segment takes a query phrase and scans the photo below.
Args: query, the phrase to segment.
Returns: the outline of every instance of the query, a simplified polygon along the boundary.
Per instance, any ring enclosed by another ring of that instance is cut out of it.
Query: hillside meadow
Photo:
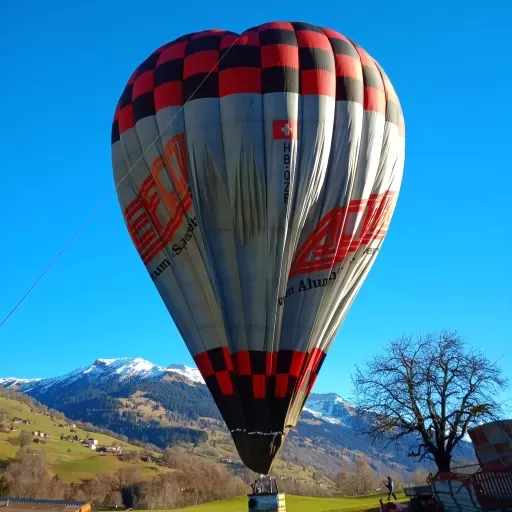
[[[77,427],[73,433],[69,427],[65,428],[58,427],[60,420],[54,420],[40,412],[31,411],[31,407],[28,404],[0,396],[0,409],[6,412],[10,421],[6,423],[11,424],[12,418],[17,417],[23,420],[30,420],[30,424],[17,423],[13,424],[17,431],[9,433],[0,432],[0,465],[5,465],[14,458],[20,447],[10,442],[19,436],[20,432],[24,430],[29,432],[41,431],[55,437],[51,439],[45,439],[44,448],[51,470],[63,480],[74,483],[79,483],[101,473],[114,472],[124,467],[134,467],[133,463],[121,461],[116,455],[96,452],[83,446],[79,442],[63,441],[58,438],[62,435],[77,435],[81,439],[91,437],[98,440],[99,445],[110,445],[117,443],[123,446],[125,451],[141,452],[141,448],[118,440],[106,435],[87,432]],[[137,466],[144,476],[151,477],[166,469],[155,464],[138,462]],[[33,443],[32,447],[36,448],[41,445]]]

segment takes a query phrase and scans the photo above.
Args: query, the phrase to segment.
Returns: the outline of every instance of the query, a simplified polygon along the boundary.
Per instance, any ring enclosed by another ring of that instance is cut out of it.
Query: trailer
[[[478,461],[477,465],[454,468],[449,472],[439,472],[430,478],[430,482],[434,496],[445,512],[456,512],[489,511],[512,512],[512,420],[503,420],[485,424],[470,430],[469,435],[472,440]]]

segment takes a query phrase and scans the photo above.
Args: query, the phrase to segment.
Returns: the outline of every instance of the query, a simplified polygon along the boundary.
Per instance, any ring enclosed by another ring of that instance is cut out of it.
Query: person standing
[[[393,480],[389,475],[387,478],[387,483],[384,485],[388,488],[388,492],[389,491],[387,500],[390,501],[390,498],[392,495],[395,501],[397,500],[396,496],[394,492],[395,488],[395,485]]]

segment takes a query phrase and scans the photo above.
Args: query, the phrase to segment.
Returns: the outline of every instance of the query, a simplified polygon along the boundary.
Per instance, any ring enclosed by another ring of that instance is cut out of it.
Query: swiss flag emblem
[[[273,140],[285,140],[298,139],[298,125],[297,121],[287,120],[273,120]]]

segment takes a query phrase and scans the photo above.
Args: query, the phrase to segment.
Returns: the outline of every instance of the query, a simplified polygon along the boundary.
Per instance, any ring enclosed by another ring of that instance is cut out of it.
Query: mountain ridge
[[[27,394],[48,406],[60,410],[70,418],[88,422],[134,439],[153,444],[161,448],[181,442],[197,444],[220,441],[225,453],[236,460],[237,455],[226,427],[199,371],[195,368],[180,364],[171,364],[166,367],[156,365],[142,358],[126,358],[106,359],[98,358],[91,364],[58,377],[30,379],[0,378],[0,386]],[[331,476],[339,470],[340,463],[350,465],[360,456],[367,457],[376,471],[412,471],[416,466],[411,458],[370,442],[368,438],[359,434],[360,420],[355,406],[336,393],[311,393],[306,402],[295,430],[289,434],[282,453],[283,459],[306,465],[313,465]],[[470,445],[461,445],[466,460],[472,457]],[[416,441],[411,437],[409,444]]]

